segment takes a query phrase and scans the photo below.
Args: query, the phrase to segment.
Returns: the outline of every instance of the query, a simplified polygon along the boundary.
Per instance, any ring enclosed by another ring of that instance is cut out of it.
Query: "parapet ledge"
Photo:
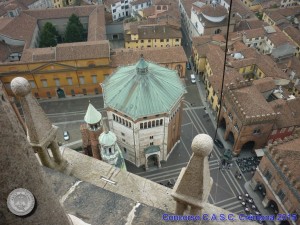
[[[61,147],[63,157],[70,163],[70,176],[73,176],[81,180],[92,184],[104,189],[131,199],[138,202],[157,208],[174,215],[176,203],[171,196],[172,189],[166,187],[144,178],[126,171],[122,171],[104,162],[85,155],[66,147]],[[203,210],[203,214],[213,215],[214,214],[218,215],[222,214],[226,215],[233,214],[236,219],[239,216],[228,211],[210,204],[206,203]],[[228,225],[233,223],[237,224],[241,224],[241,222],[240,220],[232,221],[222,221],[222,225]],[[215,221],[204,221],[197,224],[206,224],[211,225],[218,224],[221,222]],[[242,224],[249,225],[257,224],[255,222],[245,221]],[[101,177],[108,179],[110,181],[104,181]]]

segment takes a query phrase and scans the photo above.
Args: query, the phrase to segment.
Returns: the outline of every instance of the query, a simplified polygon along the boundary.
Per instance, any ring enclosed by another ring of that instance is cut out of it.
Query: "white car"
[[[194,74],[191,74],[190,78],[191,76],[191,83],[194,83],[192,84],[196,83],[196,78]]]
[[[65,141],[68,141],[70,138],[68,131],[64,131],[63,136]]]

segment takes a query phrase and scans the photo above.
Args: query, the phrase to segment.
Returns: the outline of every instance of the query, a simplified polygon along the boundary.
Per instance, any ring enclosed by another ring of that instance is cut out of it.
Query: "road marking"
[[[214,203],[217,204],[223,203],[230,200],[236,199],[236,197],[231,197],[233,198],[228,198],[221,201]]]
[[[181,127],[186,126],[192,124],[191,121],[190,123],[182,124]]]
[[[230,211],[231,211],[238,208],[242,208],[242,206],[240,202],[237,203],[240,203],[235,206],[229,207],[231,208],[225,208]]]
[[[55,125],[62,125],[66,124],[75,123],[84,122],[84,120],[75,120],[71,121],[61,122],[53,123]]]
[[[212,194],[209,194],[209,198],[210,198],[212,203],[215,204],[215,203],[211,195]]]
[[[169,168],[181,165],[187,165],[188,162],[183,162],[185,163],[180,163],[173,165],[162,167],[161,166],[160,171],[163,169],[168,168]],[[135,173],[135,175],[139,175],[140,176],[142,174],[152,172],[154,171],[145,171],[143,172]]]
[[[232,202],[228,204],[221,206],[220,207],[224,209],[235,205],[240,202],[235,202],[237,201],[233,202]]]
[[[78,141],[71,142],[67,144],[61,145],[65,147],[71,146],[75,144],[82,143],[82,140],[78,140]]]
[[[188,154],[190,158],[191,156],[186,147],[181,137],[180,140],[181,140],[184,147],[184,148]]]
[[[202,109],[206,107],[204,106],[203,106],[189,107],[191,106],[187,107],[184,107],[183,110],[185,111],[191,109]],[[186,101],[189,105],[190,103]]]
[[[156,175],[162,175],[174,172],[180,172],[182,168],[176,168],[176,169],[165,171],[155,174],[151,174],[143,176],[145,178],[155,178],[156,176],[159,177],[161,177]]]
[[[158,183],[159,182],[165,181],[171,178],[178,178],[178,177],[180,173],[180,170],[179,172],[175,172],[167,175],[155,177],[156,178],[152,178],[149,180],[151,180]]]

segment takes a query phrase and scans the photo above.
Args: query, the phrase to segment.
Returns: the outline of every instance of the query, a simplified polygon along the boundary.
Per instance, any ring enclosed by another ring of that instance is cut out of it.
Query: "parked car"
[[[191,74],[190,78],[191,76],[191,83],[194,83],[192,84],[196,83],[196,78],[194,74]]]
[[[64,131],[63,134],[64,140],[67,141],[70,139],[69,132],[68,131]]]
[[[186,64],[186,68],[189,70],[191,70],[191,66],[190,62],[187,62]]]
[[[214,141],[215,145],[221,149],[225,148],[224,147],[224,146],[220,140],[218,139],[214,139]]]

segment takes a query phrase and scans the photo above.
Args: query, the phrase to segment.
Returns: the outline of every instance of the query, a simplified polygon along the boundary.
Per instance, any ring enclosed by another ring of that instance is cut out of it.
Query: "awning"
[[[160,152],[160,147],[158,146],[150,146],[144,149],[145,154],[149,154],[157,152]]]
[[[263,149],[256,149],[255,152],[257,157],[263,157],[264,155],[264,153]]]

